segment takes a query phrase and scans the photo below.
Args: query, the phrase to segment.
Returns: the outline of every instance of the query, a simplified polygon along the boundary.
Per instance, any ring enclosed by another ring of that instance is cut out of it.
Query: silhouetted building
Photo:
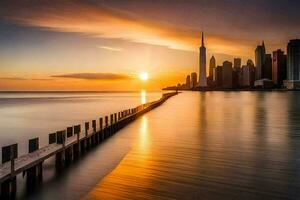
[[[272,79],[274,83],[277,87],[282,87],[283,84],[283,80],[286,80],[287,76],[287,57],[282,50],[278,49],[278,50],[273,52],[273,56],[272,73]]]
[[[223,88],[232,88],[233,86],[233,78],[232,73],[233,75],[232,63],[228,61],[224,61],[226,62],[223,62],[222,73],[222,84]]]
[[[217,66],[214,70],[213,79],[214,85],[217,87],[222,87],[222,78],[223,80],[222,71],[222,66]]]
[[[206,70],[206,49],[204,45],[204,34],[202,31],[202,43],[200,48],[199,63],[199,86],[202,87],[207,87],[207,83]]]
[[[186,78],[186,84],[185,84],[187,89],[190,89],[191,87],[191,79],[189,74]]]
[[[209,71],[209,75],[207,79],[207,84],[210,88],[211,87],[214,85],[213,82],[213,74],[216,67],[216,60],[214,56],[212,56],[210,60]]]
[[[265,64],[266,58],[266,54],[265,45],[263,41],[262,44],[262,45],[257,46],[256,50],[255,51],[255,60],[256,64],[255,79],[258,80],[265,78],[264,73]]]
[[[242,67],[241,78],[242,79],[241,86],[244,87],[250,87],[250,88],[254,87],[255,75],[255,67],[253,61],[249,59],[247,62],[247,65],[245,65]]]
[[[298,39],[293,39],[295,40],[290,40],[289,44],[288,42],[287,53],[287,80],[285,83],[285,87],[287,87],[289,89],[300,89],[300,40]]]
[[[272,80],[272,58],[271,54],[266,54],[265,60],[264,71],[264,76],[263,78],[267,79]]]
[[[195,88],[197,85],[197,73],[193,72],[192,74],[191,72],[191,88]]]
[[[256,88],[267,89],[272,89],[274,86],[273,81],[269,79],[259,79],[261,80],[256,80],[255,82],[255,86]]]
[[[212,80],[213,78],[213,72],[216,66],[216,60],[214,56],[212,56],[210,60],[209,72],[209,76]]]
[[[234,65],[233,70],[236,71],[240,71],[241,69],[241,58],[234,58]]]

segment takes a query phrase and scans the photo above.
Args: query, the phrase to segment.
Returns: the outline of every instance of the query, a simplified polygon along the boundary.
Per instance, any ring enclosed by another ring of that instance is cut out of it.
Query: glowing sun
[[[143,72],[139,74],[139,76],[140,80],[145,81],[147,81],[149,78],[149,76],[147,72]]]

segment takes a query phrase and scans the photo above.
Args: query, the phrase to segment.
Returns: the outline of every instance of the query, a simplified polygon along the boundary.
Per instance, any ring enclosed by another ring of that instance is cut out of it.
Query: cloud
[[[128,80],[133,78],[129,76],[124,74],[105,73],[71,73],[73,74],[70,74],[54,75],[50,77],[59,78],[71,78],[76,79],[93,80]]]
[[[0,80],[27,80],[27,79],[19,77],[0,77]]]
[[[52,79],[38,78],[34,78],[30,80],[35,81],[50,81],[54,79]]]
[[[111,47],[107,46],[98,46],[98,48],[110,51],[112,51],[119,52],[123,50],[120,48]]]
[[[245,56],[252,52],[258,42],[264,39],[275,45],[281,45],[287,41],[290,37],[297,37],[300,32],[300,28],[297,24],[300,16],[298,9],[300,5],[299,1],[249,0],[226,0],[222,1],[218,0],[195,0],[183,1],[167,0],[163,1],[159,0],[148,1],[144,0],[134,0],[128,1],[120,0],[108,1],[100,0],[96,1],[92,0],[45,0],[41,1],[27,0],[1,0],[0,5],[0,17],[6,19],[12,20],[25,25],[37,27],[63,32],[81,33],[85,36],[106,38],[113,39],[122,39],[133,42],[162,46],[175,49],[195,51],[200,42],[200,33],[203,29],[209,33],[206,41],[208,45],[208,51],[212,51],[215,53],[222,53]],[[106,50],[113,50],[106,47]]]
[[[193,27],[182,24],[175,23],[177,19],[176,16],[171,23],[170,20],[151,20],[151,17],[143,18],[141,14],[136,15],[134,11],[124,10],[109,6],[105,3],[96,3],[92,1],[78,1],[58,0],[32,1],[2,0],[7,3],[0,8],[1,16],[19,23],[31,26],[38,27],[63,32],[70,32],[84,34],[85,36],[106,38],[113,39],[122,39],[133,42],[168,47],[166,48],[194,51],[200,42],[200,28],[197,24]],[[241,49],[231,48],[236,45],[236,40],[218,35],[210,34],[208,41],[212,41],[211,48],[222,53],[224,47],[231,53],[236,53],[240,54],[246,44],[242,45]],[[104,49],[113,51],[117,49],[104,46]],[[145,15],[153,12],[150,10]],[[143,9],[149,6],[144,5]],[[162,14],[157,14],[163,18]]]

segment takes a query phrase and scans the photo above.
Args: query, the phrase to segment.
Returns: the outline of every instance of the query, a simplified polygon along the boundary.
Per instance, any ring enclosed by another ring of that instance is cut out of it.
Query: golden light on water
[[[140,135],[139,146],[139,150],[144,153],[146,153],[148,150],[149,143],[148,126],[148,120],[146,116],[144,116],[143,115],[141,124],[140,129]]]
[[[142,90],[141,93],[141,104],[145,104],[147,101],[146,95],[147,95],[145,90]]]

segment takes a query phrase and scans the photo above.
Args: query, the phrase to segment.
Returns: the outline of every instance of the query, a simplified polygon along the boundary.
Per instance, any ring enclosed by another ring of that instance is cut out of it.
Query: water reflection
[[[147,150],[149,146],[150,140],[149,142],[150,138],[149,140],[148,120],[146,116],[143,116],[141,120],[140,131],[139,130],[140,137],[139,148],[141,152],[147,152]]]
[[[135,133],[132,149],[113,172],[97,184],[85,199],[300,199],[300,162],[300,142],[296,136],[299,129],[299,118],[300,108],[297,103],[300,97],[300,93],[225,92],[218,92],[196,93],[187,92],[169,100],[166,104],[151,112],[127,129],[126,132]]]
[[[147,95],[145,90],[142,90],[141,93],[141,104],[145,104],[147,102],[146,95]]]

